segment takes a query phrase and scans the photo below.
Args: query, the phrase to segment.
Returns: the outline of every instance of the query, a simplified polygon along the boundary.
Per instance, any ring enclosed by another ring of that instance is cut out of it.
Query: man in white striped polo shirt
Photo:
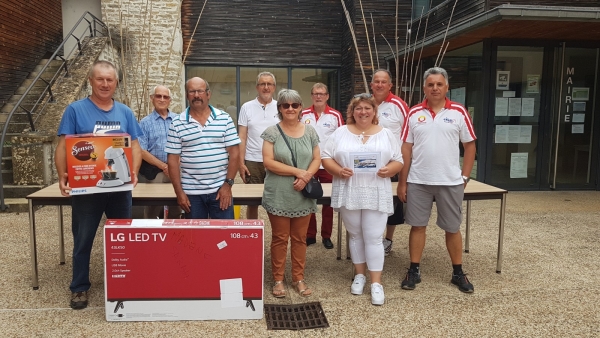
[[[165,151],[168,155],[168,168],[179,206],[186,212],[186,218],[197,219],[233,219],[233,202],[231,189],[239,166],[239,145],[240,141],[234,124],[230,116],[225,112],[210,106],[209,102],[211,94],[208,82],[201,78],[195,77],[188,80],[185,87],[189,106],[186,110],[173,120],[169,130]]]

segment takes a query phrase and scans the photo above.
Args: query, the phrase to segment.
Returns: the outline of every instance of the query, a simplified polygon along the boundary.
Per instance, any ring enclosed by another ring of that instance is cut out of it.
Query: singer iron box
[[[263,317],[264,247],[263,231],[265,226],[262,220],[194,220],[184,219],[162,220],[106,220],[104,230],[105,300],[106,321],[161,321],[194,320],[258,319]]]
[[[71,191],[71,195],[91,194],[105,192],[133,190],[132,177],[132,159],[131,138],[126,132],[116,134],[105,134],[101,135],[91,134],[67,135],[65,139],[66,145],[68,178]]]

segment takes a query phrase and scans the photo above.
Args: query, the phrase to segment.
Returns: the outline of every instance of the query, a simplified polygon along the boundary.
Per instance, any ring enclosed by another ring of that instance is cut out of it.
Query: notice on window
[[[572,134],[583,134],[584,132],[584,124],[572,124]]]
[[[496,98],[495,112],[495,116],[508,116],[508,98]]]
[[[508,143],[508,125],[496,125],[495,138],[495,143]]]
[[[510,178],[527,178],[528,153],[511,153],[510,176]]]
[[[521,116],[522,101],[521,98],[509,98],[509,102],[508,115],[511,116]]]
[[[466,87],[462,87],[460,88],[456,88],[451,90],[451,100],[455,102],[457,102],[463,105],[463,106],[466,105]]]
[[[572,117],[572,122],[575,123],[584,123],[585,121],[585,114],[579,113],[574,113]]]
[[[584,101],[582,102],[573,102],[573,111],[580,111],[585,112],[586,108],[586,102]]]
[[[535,99],[533,98],[522,98],[521,112],[521,116],[534,116],[534,111]]]
[[[530,125],[521,125],[520,128],[520,132],[519,136],[518,141],[517,143],[526,144],[530,144],[531,142],[532,130],[532,126]]]
[[[507,143],[526,144],[530,144],[532,136],[532,125],[496,125],[495,134],[495,143]]]
[[[503,92],[503,97],[508,98],[514,98],[516,96],[516,92],[514,91],[503,91],[502,94]]]

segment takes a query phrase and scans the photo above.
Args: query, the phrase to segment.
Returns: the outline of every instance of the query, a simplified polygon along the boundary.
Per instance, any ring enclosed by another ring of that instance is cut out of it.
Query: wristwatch
[[[225,179],[225,182],[231,186],[235,185],[234,184],[234,179]]]
[[[464,176],[462,176],[462,178],[464,182],[464,183],[468,183],[470,181],[470,177]]]

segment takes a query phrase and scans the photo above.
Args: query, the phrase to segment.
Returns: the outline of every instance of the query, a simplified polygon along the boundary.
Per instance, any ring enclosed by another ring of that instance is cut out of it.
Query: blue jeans
[[[232,204],[227,209],[223,210],[220,207],[220,201],[216,200],[217,192],[199,195],[187,195],[191,205],[190,208],[190,213],[186,213],[186,218],[191,219],[234,219],[234,213]]]
[[[74,242],[73,255],[73,276],[70,288],[71,292],[80,292],[89,290],[91,284],[89,279],[90,263],[90,256],[95,236],[103,213],[110,219],[127,219],[131,218],[132,203],[132,191],[123,191],[121,192],[113,192],[85,195],[77,195],[71,197],[72,213],[72,230]]]

